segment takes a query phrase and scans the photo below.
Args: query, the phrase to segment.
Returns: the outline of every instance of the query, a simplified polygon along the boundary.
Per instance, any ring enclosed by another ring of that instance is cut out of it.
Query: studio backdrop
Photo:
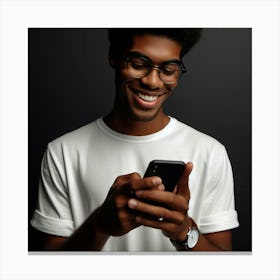
[[[115,89],[114,84],[114,73],[108,62],[108,48],[107,29],[43,28],[29,28],[28,33],[28,125],[29,132],[28,149],[28,188],[29,206],[28,210],[29,244],[29,251],[37,251],[33,228],[29,224],[36,205],[41,160],[48,142],[97,118],[110,112],[113,105]],[[251,28],[204,28],[200,42],[182,59],[188,71],[180,82],[179,86],[166,104],[165,111],[169,114],[202,132],[212,136],[225,145],[233,168],[235,187],[235,203],[240,225],[239,228],[233,230],[233,250],[238,251],[251,251],[251,242],[252,238],[251,223],[251,125]]]

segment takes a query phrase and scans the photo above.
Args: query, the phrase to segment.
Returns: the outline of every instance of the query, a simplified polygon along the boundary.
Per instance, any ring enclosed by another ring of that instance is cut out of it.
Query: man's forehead
[[[162,62],[162,61],[175,59],[179,60],[182,47],[179,43],[169,38],[161,36],[149,34],[143,35],[135,35],[133,38],[133,42],[131,47],[128,51],[133,51],[141,53],[155,62]]]

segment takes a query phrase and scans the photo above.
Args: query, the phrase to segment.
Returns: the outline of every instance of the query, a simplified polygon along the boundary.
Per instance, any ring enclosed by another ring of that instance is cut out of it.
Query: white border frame
[[[238,1],[145,1],[23,1],[0,1],[0,40],[1,44],[0,69],[1,142],[0,227],[0,279],[123,279],[233,279],[280,279],[279,261],[279,169],[279,28],[279,2],[275,0],[257,1],[250,0]],[[253,253],[249,255],[223,254],[163,255],[28,255],[27,240],[27,212],[28,207],[27,188],[27,130],[28,126],[27,117],[27,27],[101,27],[124,26],[143,26],[144,20],[146,26],[157,26],[176,27],[180,26],[207,27],[252,27],[253,43]],[[176,15],[167,21],[165,16],[170,13]]]

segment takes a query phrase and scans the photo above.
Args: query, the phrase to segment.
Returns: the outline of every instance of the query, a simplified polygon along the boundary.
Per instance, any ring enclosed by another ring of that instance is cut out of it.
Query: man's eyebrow
[[[128,52],[128,55],[134,57],[140,58],[140,57],[145,59],[151,63],[153,63],[153,61],[147,56],[137,51],[132,51]],[[167,60],[160,63],[160,65],[165,64],[172,63],[176,63],[180,64],[180,60],[176,59],[169,59],[171,60]]]
[[[143,54],[137,51],[132,51],[128,52],[128,55],[133,57],[137,57],[137,58],[139,57],[144,58],[150,62],[152,62],[152,60],[150,58]]]

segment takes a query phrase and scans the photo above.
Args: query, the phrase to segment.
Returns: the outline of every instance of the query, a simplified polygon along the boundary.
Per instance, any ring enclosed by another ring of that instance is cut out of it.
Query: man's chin
[[[133,119],[134,121],[143,122],[149,122],[155,119],[153,118],[155,117],[145,117],[147,116],[143,117],[134,116]]]
[[[132,112],[131,114],[131,118],[135,121],[144,122],[149,122],[155,120],[159,112],[151,111],[147,110],[147,111],[136,112]]]

